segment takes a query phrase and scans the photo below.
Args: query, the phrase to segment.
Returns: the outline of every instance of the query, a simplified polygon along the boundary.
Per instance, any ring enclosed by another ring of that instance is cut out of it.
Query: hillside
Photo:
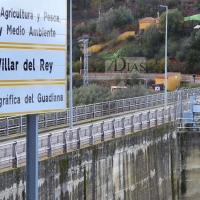
[[[115,9],[119,7],[120,6],[126,6],[126,7],[131,9],[133,13],[135,21],[136,20],[140,19],[139,18],[152,16],[150,17],[157,17],[157,11],[162,12],[162,10],[159,11],[157,5],[161,4],[163,5],[167,5],[170,9],[174,8],[178,8],[183,14],[184,17],[187,16],[196,14],[200,12],[200,0],[112,0],[111,2],[115,2],[112,4],[107,4],[107,6],[102,7],[100,12],[102,13],[110,9],[111,8]],[[96,7],[91,5],[91,2],[94,1],[98,2],[100,0],[74,0],[73,3],[73,24],[77,24],[86,20],[95,19],[99,17],[99,6],[97,5]],[[109,1],[108,0],[105,1],[109,2]],[[68,15],[69,17],[69,13],[68,11]],[[69,10],[69,5],[68,8]]]
[[[74,72],[80,72],[80,56],[82,56],[82,52],[80,48],[79,39],[81,39],[83,35],[89,35],[90,39],[88,44],[89,48],[88,51],[92,53],[89,59],[88,68],[89,72],[105,72],[105,61],[108,56],[113,56],[119,49],[123,57],[145,57],[147,61],[147,71],[153,73],[163,73],[164,58],[165,34],[165,24],[166,20],[165,13],[166,9],[158,7],[158,5],[165,5],[169,7],[168,18],[168,48],[167,55],[169,60],[168,67],[168,71],[178,71],[184,73],[199,73],[200,63],[200,32],[193,27],[198,24],[198,21],[189,21],[183,24],[183,17],[190,16],[199,13],[200,9],[200,0],[118,0],[73,0],[73,62],[74,60],[73,68]],[[143,33],[138,31],[139,27],[139,23],[138,20],[147,17],[157,18],[159,15],[159,28],[156,26],[148,26]],[[124,32],[134,32],[135,36],[126,37],[126,39],[119,40],[115,39]]]

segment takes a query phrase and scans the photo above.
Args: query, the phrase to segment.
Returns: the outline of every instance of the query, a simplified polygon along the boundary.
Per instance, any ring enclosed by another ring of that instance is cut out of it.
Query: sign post
[[[38,116],[37,114],[33,114],[31,115],[27,115],[27,127],[26,146],[26,191],[26,200],[37,200],[38,198]]]
[[[0,116],[18,115],[27,114],[26,149],[26,200],[38,200],[38,114],[46,112],[54,112],[66,110],[67,101],[66,90],[66,63],[67,25],[67,0],[25,0],[1,0],[0,11],[0,91]]]

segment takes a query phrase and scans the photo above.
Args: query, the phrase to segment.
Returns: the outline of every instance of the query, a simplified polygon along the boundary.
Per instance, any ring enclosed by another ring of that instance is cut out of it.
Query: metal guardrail
[[[182,98],[185,99],[190,91],[181,90],[176,92],[168,93],[168,100],[174,103],[166,109],[162,108],[147,109],[146,111],[138,112],[124,116],[99,122],[79,127],[75,127],[71,130],[67,129],[60,131],[39,135],[38,144],[39,159],[43,159],[76,149],[79,149],[86,146],[91,145],[117,137],[125,135],[128,133],[138,131],[171,121],[175,121],[176,118],[180,118],[183,110],[188,110],[189,106],[189,101],[182,101]],[[106,103],[94,104],[96,109],[96,110],[91,109],[92,107],[82,107],[84,115],[82,116],[82,111],[76,108],[75,107],[76,118],[85,119],[93,113],[93,117],[97,115],[101,116],[108,112],[111,114],[111,112],[121,111],[140,108],[143,107],[151,107],[155,105],[160,105],[163,100],[160,96],[163,97],[163,94],[157,94],[144,97],[133,98],[128,100],[121,100],[116,104]],[[20,139],[15,141],[11,141],[0,144],[0,170],[15,168],[26,164],[26,139]],[[199,92],[199,90],[192,90],[193,93]],[[42,123],[47,122],[44,120],[39,122]],[[105,109],[104,106],[108,107],[111,109]],[[56,125],[58,122],[56,124],[54,120],[53,124]],[[116,110],[116,105],[118,106]]]
[[[96,123],[79,127],[76,127],[71,130],[70,129],[39,135],[38,141],[38,145],[39,159],[42,159],[54,156],[66,152],[84,147],[89,145],[93,145],[102,141],[105,141],[119,136],[123,136],[131,132],[139,131],[145,129],[171,121],[175,119],[176,115],[180,116],[181,110],[184,109],[184,110],[188,108],[188,101],[182,104],[182,109],[175,105],[168,107],[165,111],[164,108],[155,109],[147,111],[139,112],[133,114],[115,118],[104,121],[100,121]],[[18,139],[20,140],[0,144],[0,171],[7,169],[16,168],[20,166],[25,165],[26,161],[26,139]]]
[[[179,132],[200,132],[200,121],[198,117],[198,119],[192,118],[177,118],[176,121],[176,131]]]
[[[164,93],[158,93],[156,94],[150,95],[131,98],[111,101],[98,103],[87,105],[73,107],[73,122],[99,117],[102,117],[108,115],[120,113],[127,111],[131,111],[139,109],[145,108],[162,105],[164,102]],[[12,116],[8,117],[0,118],[0,136],[7,136],[14,133],[21,133],[26,131],[26,115],[21,115],[17,116]],[[61,125],[68,124],[69,122],[69,108],[65,112],[47,113],[39,114],[39,128],[44,128]],[[188,98],[188,95],[195,93],[196,94],[200,94],[200,88],[193,89],[186,89],[178,91],[168,92],[167,99],[168,97],[168,103],[176,102],[179,94],[181,95],[181,99],[183,100]]]

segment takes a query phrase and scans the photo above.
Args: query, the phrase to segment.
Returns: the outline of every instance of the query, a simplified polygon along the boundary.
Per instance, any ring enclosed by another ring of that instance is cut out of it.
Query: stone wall
[[[139,132],[129,134],[125,136],[84,148],[45,160],[39,162],[39,200],[64,200],[68,199],[99,200],[120,200],[124,199],[129,200],[164,200],[177,199],[176,154],[176,134],[171,132],[172,128],[167,124]],[[18,200],[25,199],[25,167],[20,168],[5,172],[0,174],[0,199],[5,200],[9,199]]]

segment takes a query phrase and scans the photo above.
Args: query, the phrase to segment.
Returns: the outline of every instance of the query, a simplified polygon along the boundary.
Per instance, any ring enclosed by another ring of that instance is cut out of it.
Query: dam
[[[149,200],[156,199],[160,200],[187,199],[199,199],[199,180],[200,158],[199,131],[183,132],[177,131],[177,125],[174,120],[180,113],[180,111],[188,108],[188,101],[174,105],[173,102],[164,112],[163,108],[151,108],[131,114],[116,117],[112,119],[81,125],[72,132],[63,131],[39,136],[39,178],[38,183],[39,195],[38,199],[42,200],[77,199],[124,199]],[[25,199],[26,172],[24,160],[25,154],[24,143],[23,139],[19,139],[15,142],[4,142],[1,146],[1,151],[0,195],[0,199]],[[12,151],[12,157],[8,157],[9,147]]]

